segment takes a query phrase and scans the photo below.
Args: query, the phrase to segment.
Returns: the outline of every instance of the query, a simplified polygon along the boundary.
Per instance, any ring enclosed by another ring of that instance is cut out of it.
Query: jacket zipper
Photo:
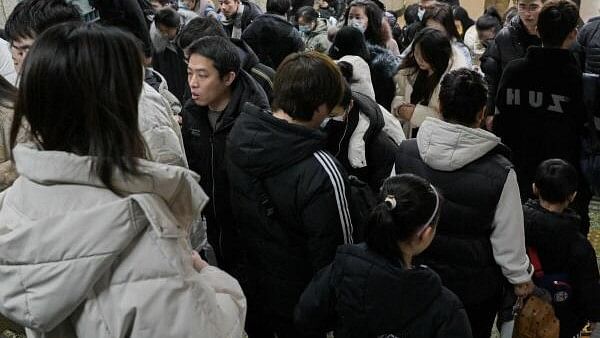
[[[215,171],[214,152],[214,132],[210,135],[209,141],[211,148],[211,168],[212,190],[212,204],[215,222],[216,223],[218,219],[216,208],[216,191],[215,187],[216,185],[214,171]],[[219,240],[218,238],[219,244],[219,256],[222,256],[223,251],[222,248],[222,230],[220,224],[218,228],[219,236],[218,234]]]

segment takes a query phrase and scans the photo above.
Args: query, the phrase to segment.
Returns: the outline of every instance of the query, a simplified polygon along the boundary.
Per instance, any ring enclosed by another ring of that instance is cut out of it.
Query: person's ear
[[[224,76],[223,80],[226,86],[231,86],[231,85],[234,81],[236,77],[236,73],[232,72],[230,72]]]
[[[483,122],[485,119],[485,107],[486,106],[482,107],[480,111],[478,112],[476,116],[477,126],[478,128],[482,126]]]
[[[428,225],[421,233],[418,239],[420,243],[424,243],[425,242],[429,243],[435,235],[435,227],[431,225]]]

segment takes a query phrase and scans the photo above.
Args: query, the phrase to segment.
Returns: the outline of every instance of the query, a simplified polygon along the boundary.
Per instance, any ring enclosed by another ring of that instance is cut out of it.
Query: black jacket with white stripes
[[[317,271],[331,262],[339,245],[353,242],[353,230],[348,207],[350,194],[345,174],[333,156],[322,150],[325,146],[324,133],[274,118],[269,111],[260,109],[247,103],[231,132],[227,147],[229,161],[228,168],[231,190],[231,202],[247,259],[246,263],[248,275],[240,281],[250,305],[259,303],[274,314],[292,320],[294,307],[304,289]]]

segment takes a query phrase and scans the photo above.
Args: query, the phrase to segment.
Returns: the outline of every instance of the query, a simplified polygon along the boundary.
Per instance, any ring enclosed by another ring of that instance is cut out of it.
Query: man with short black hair
[[[242,38],[254,51],[258,56],[262,63],[274,69],[276,69],[284,58],[290,54],[304,50],[304,43],[298,30],[288,21],[286,16],[290,8],[291,4],[290,0],[267,0],[267,13],[260,16],[255,19],[242,34]]]
[[[249,102],[264,109],[269,107],[265,93],[242,68],[237,48],[227,38],[212,36],[199,39],[188,47],[188,81],[191,92],[191,99],[186,103],[182,112],[182,131],[184,143],[190,169],[201,175],[199,183],[209,195],[210,200],[205,210],[208,240],[215,252],[219,267],[237,276],[236,268],[238,261],[239,242],[232,218],[232,207],[229,201],[229,182],[225,169],[225,144],[232,127],[237,119],[244,103]]]
[[[20,68],[26,55],[36,38],[47,29],[52,26],[61,23],[72,21],[83,22],[79,9],[75,5],[63,0],[25,0],[18,3],[8,18],[5,25],[5,32],[9,42],[13,60],[16,71],[20,73]]]
[[[262,64],[257,56],[247,43],[240,39],[230,38],[229,40],[237,47],[240,56],[242,68],[260,85],[267,95],[270,103],[272,99],[273,79],[275,72],[272,68]],[[178,36],[177,41],[179,47],[184,50],[196,40],[203,37],[212,36],[228,37],[221,24],[214,19],[209,17],[207,18],[196,18],[192,20],[184,26]]]
[[[292,54],[282,62],[275,77],[273,113],[247,103],[232,131],[227,149],[230,156],[228,171],[231,182],[232,204],[246,255],[246,277],[241,281],[249,306],[246,329],[250,337],[312,337],[295,329],[293,322],[293,312],[302,292],[317,271],[332,261],[338,244],[352,243],[354,234],[349,209],[350,187],[345,183],[346,175],[334,157],[325,151],[325,135],[319,129],[325,118],[343,114],[343,110],[339,107],[344,87],[341,74],[335,63],[325,55],[315,52]]]
[[[531,47],[523,59],[515,60],[507,66],[498,88],[497,104],[498,112],[494,119],[493,130],[512,151],[512,158],[516,171],[523,200],[533,197],[532,186],[537,166],[544,160],[551,158],[560,158],[579,168],[580,142],[587,119],[582,97],[582,75],[577,62],[569,50],[577,38],[578,9],[573,2],[566,0],[548,0],[540,11],[537,28],[544,47]],[[582,183],[573,206],[583,219],[583,233],[587,233],[589,226],[588,206],[590,198],[590,194],[586,184]]]
[[[498,84],[504,71],[508,63],[516,59],[524,57],[529,47],[542,45],[537,30],[538,17],[542,8],[543,4],[546,0],[517,0],[518,14],[510,22],[505,23],[506,27],[502,28],[481,58],[481,68],[485,75],[489,86],[488,99],[486,110],[488,116],[494,115],[496,111],[496,99]]]

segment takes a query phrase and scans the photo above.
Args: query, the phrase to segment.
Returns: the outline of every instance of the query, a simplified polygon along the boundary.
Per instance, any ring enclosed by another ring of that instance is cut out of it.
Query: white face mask
[[[425,9],[419,8],[418,11],[418,16],[420,21],[422,21],[423,18],[425,13]]]
[[[364,34],[364,33],[366,30],[366,26],[361,20],[357,19],[351,19],[348,21],[348,25],[352,27],[356,28]]]

